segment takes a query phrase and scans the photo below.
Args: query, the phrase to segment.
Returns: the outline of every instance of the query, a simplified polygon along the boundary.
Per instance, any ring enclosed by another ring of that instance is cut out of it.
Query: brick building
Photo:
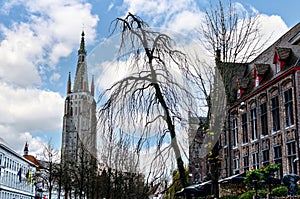
[[[300,174],[299,148],[300,96],[300,23],[291,29],[273,44],[248,64],[232,64],[218,62],[224,77],[227,76],[228,83],[226,85],[226,92],[228,96],[229,106],[227,111],[228,115],[224,131],[220,137],[220,154],[222,158],[220,174],[220,178],[225,178],[233,175],[242,173],[252,168],[257,169],[269,164],[277,163],[281,163],[281,168],[277,175],[281,177],[285,174],[295,173]],[[224,66],[232,75],[225,74]]]

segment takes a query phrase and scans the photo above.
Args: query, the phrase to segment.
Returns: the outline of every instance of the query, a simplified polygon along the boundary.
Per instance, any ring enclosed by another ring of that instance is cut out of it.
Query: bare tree
[[[49,198],[50,199],[52,198],[53,189],[58,185],[60,168],[59,160],[59,156],[58,151],[54,149],[50,139],[47,144],[48,145],[44,145],[44,149],[42,154],[41,155],[41,159],[40,161],[42,165],[39,178],[42,179],[42,184],[46,183],[45,184],[48,190]]]
[[[245,63],[258,55],[262,50],[265,45],[269,40],[262,41],[262,35],[260,31],[259,17],[256,12],[252,13],[248,12],[245,10],[238,9],[236,4],[234,4],[229,0],[227,6],[223,6],[222,0],[219,0],[217,5],[210,4],[210,9],[206,9],[205,22],[200,28],[201,40],[206,49],[216,56],[216,50],[219,49],[221,53],[220,61],[225,62],[237,63],[235,62]]]
[[[237,5],[230,2],[224,6],[223,1],[219,0],[216,6],[210,3],[210,7],[206,11],[204,23],[200,26],[200,40],[205,49],[213,55],[215,59],[215,64],[206,60],[192,59],[195,62],[191,64],[195,72],[190,74],[198,77],[197,85],[206,97],[208,108],[207,122],[209,124],[209,131],[214,132],[214,137],[219,138],[225,124],[225,119],[219,124],[219,128],[213,127],[215,122],[216,115],[220,117],[226,118],[226,110],[225,106],[236,100],[237,82],[239,79],[251,71],[247,71],[247,63],[257,56],[263,49],[268,40],[262,40],[263,36],[260,31],[259,16],[255,13],[250,13],[245,10],[238,9]],[[219,157],[219,143],[217,138],[215,144],[209,153],[208,160],[210,163],[211,178],[214,185],[214,192],[217,197],[218,194],[218,185],[217,185],[220,162]],[[215,114],[217,109],[221,114]],[[224,101],[220,98],[226,98]],[[209,135],[207,135],[208,140]]]
[[[193,105],[195,110],[197,106],[192,90],[189,86],[190,80],[188,63],[185,54],[173,48],[174,42],[168,35],[152,30],[149,27],[142,19],[130,13],[124,18],[117,18],[113,23],[113,32],[120,30],[121,36],[120,53],[132,52],[131,59],[128,63],[133,72],[114,84],[100,95],[99,100],[103,102],[99,114],[99,126],[105,133],[108,128],[120,129],[135,137],[136,150],[139,151],[144,147],[151,145],[150,138],[156,137],[157,151],[169,150],[172,149],[174,153],[180,177],[181,183],[183,187],[187,186],[187,183],[184,165],[177,139],[176,127],[180,125],[183,118],[187,118],[187,113]],[[166,141],[169,136],[170,143],[169,147],[163,149],[163,145]],[[156,157],[161,157],[161,153],[158,153]],[[161,164],[165,163],[166,159],[163,160]]]

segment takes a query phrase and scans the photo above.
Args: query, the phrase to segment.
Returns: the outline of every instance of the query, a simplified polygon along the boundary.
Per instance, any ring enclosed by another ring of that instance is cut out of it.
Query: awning
[[[176,193],[175,195],[178,196],[182,196],[191,195],[200,197],[202,196],[206,196],[211,194],[211,187],[212,183],[211,181],[207,181],[200,184],[196,184],[188,186],[177,192]]]
[[[229,177],[219,180],[219,184],[232,183],[239,183],[243,182],[244,179],[246,175],[246,173],[244,172],[240,174],[233,175]]]

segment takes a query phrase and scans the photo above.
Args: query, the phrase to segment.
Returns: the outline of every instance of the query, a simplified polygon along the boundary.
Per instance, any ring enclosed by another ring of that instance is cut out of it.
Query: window
[[[253,169],[258,169],[259,167],[259,156],[258,152],[254,152],[252,155],[253,167]]]
[[[244,168],[243,166],[245,172],[249,170],[249,158],[248,154],[244,156],[243,159],[243,163],[244,165],[243,164]]]
[[[239,172],[239,161],[238,157],[235,157],[233,160],[234,171],[233,172],[234,174],[238,174]]]
[[[232,122],[232,126],[233,140],[233,146],[236,147],[237,147],[238,143],[238,129],[237,122],[237,118],[234,118]]]
[[[255,83],[254,81],[255,85],[253,86],[258,87],[259,86],[262,79],[262,76],[258,74],[258,72],[256,68],[254,70],[254,75]]]
[[[240,99],[242,95],[242,91],[239,87],[237,90],[237,99]]]
[[[250,111],[251,115],[251,119],[250,117],[251,121],[249,122],[251,122],[252,138],[252,140],[256,140],[258,138],[257,133],[257,119],[256,112],[256,108],[254,108]]]
[[[259,86],[259,76],[256,76],[255,79],[255,87]]]
[[[247,123],[247,114],[245,113],[243,114],[242,115],[242,125],[241,123],[242,127],[243,139],[243,143],[248,143],[248,138]]]
[[[280,168],[278,172],[277,171],[278,177],[279,178],[283,177],[282,161],[282,153],[281,149],[282,149],[281,145],[277,145],[279,146],[274,146],[274,163],[276,164],[280,164]]]
[[[225,130],[224,133],[224,146],[227,146],[227,130]]]
[[[297,164],[296,157],[296,148],[295,141],[287,143],[287,149],[288,163],[288,167],[289,173],[297,173],[297,166],[296,162]]]
[[[275,67],[276,73],[277,73],[281,71],[281,65],[280,61],[278,61],[275,63]]]
[[[282,158],[282,154],[281,147],[280,145],[278,146],[274,146],[274,160],[277,160]]]
[[[284,92],[285,108],[286,125],[288,127],[293,125],[294,124],[293,113],[293,107],[292,92],[292,88],[288,89],[288,90]]]
[[[275,97],[271,99],[272,107],[271,106],[272,117],[273,127],[273,131],[275,131],[275,132],[279,130],[280,130],[280,124],[279,111],[279,107],[278,96],[275,96]]]
[[[264,103],[260,105],[260,109],[261,113],[260,117],[261,121],[261,132],[263,136],[268,135],[268,125],[267,110],[267,104],[265,101]]]
[[[264,166],[268,165],[269,163],[269,149],[266,149],[262,151],[263,158],[262,156],[263,159],[262,162]]]

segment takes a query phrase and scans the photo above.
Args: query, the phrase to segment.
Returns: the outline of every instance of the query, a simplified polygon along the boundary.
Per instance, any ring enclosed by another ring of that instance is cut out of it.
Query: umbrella
[[[284,185],[288,187],[288,189],[289,195],[294,196],[295,196],[295,194],[297,190],[297,181],[299,181],[300,180],[300,176],[299,176],[295,174],[286,174],[285,176],[284,174],[282,181]]]

